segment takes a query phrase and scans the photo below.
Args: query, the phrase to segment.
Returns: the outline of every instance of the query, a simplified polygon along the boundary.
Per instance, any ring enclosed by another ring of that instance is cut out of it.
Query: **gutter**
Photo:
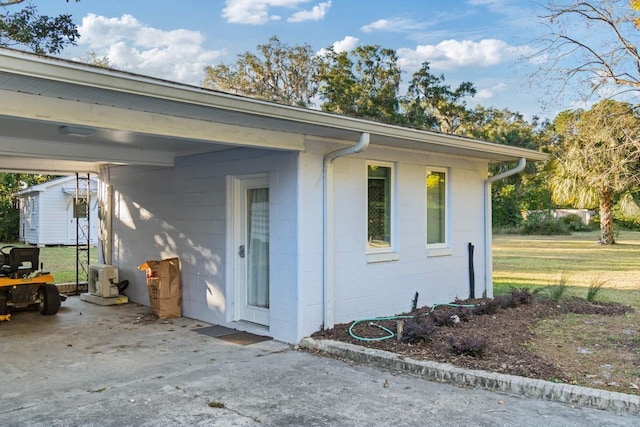
[[[333,151],[325,155],[323,165],[323,180],[324,184],[323,193],[323,304],[323,329],[330,329],[334,327],[334,292],[335,288],[334,253],[334,202],[333,179],[333,163],[336,158],[352,155],[363,151],[369,146],[370,138],[370,133],[362,133],[357,144],[353,146]]]
[[[491,184],[496,181],[500,180],[519,173],[526,167],[526,157],[521,157],[518,164],[515,168],[511,169],[485,180],[485,201],[484,205],[485,209],[485,222],[484,227],[485,235],[484,242],[485,264],[485,276],[483,297],[493,298],[493,277],[492,254],[492,218],[491,195]]]

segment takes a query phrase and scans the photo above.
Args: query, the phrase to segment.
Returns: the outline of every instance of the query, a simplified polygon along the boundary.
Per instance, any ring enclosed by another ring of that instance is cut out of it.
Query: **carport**
[[[173,168],[177,157],[216,152],[242,147],[250,147],[297,151],[303,149],[304,139],[299,133],[290,133],[290,124],[283,122],[277,127],[288,130],[286,134],[261,128],[268,121],[273,128],[272,109],[272,104],[251,102],[253,108],[248,109],[247,99],[231,96],[216,97],[217,104],[211,104],[210,92],[203,89],[73,62],[1,48],[0,53],[0,170],[8,172],[42,173],[58,175],[79,174],[94,174],[101,178],[113,167],[134,165],[167,168]],[[110,230],[113,196],[103,179],[99,193],[104,232],[100,256],[101,262],[112,263],[112,235]]]

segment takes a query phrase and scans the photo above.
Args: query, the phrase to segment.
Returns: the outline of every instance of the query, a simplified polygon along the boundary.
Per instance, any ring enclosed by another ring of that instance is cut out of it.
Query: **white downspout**
[[[485,245],[484,249],[485,255],[485,279],[483,296],[489,298],[493,298],[493,277],[492,254],[492,218],[491,195],[491,184],[494,182],[516,174],[522,171],[526,165],[526,158],[522,157],[519,161],[518,165],[514,168],[489,178],[485,182]]]
[[[323,196],[323,304],[323,329],[330,329],[334,327],[334,289],[335,285],[334,260],[334,202],[333,179],[333,161],[338,158],[358,153],[362,151],[368,147],[370,140],[370,133],[362,133],[357,144],[354,146],[341,149],[329,153],[324,157],[323,170],[324,181]]]

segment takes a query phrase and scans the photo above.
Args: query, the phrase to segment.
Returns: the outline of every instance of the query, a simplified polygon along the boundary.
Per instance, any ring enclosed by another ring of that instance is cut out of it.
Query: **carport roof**
[[[243,146],[283,150],[304,150],[305,140],[317,138],[341,143],[357,141],[362,132],[370,133],[372,145],[409,149],[485,159],[491,162],[515,161],[523,157],[533,161],[544,160],[547,155],[535,151],[456,136],[412,129],[297,107],[287,106],[115,70],[4,48],[0,50],[0,169],[66,173],[78,171],[86,172],[97,171],[103,164],[136,164],[172,166],[176,157]]]

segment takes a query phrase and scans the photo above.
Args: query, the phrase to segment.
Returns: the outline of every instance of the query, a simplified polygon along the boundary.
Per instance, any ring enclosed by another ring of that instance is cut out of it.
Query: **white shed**
[[[20,220],[19,241],[26,243],[40,246],[51,245],[75,245],[77,241],[76,236],[80,235],[79,242],[87,242],[87,230],[91,245],[97,244],[98,205],[97,198],[97,178],[91,178],[91,185],[89,219],[86,218],[87,213],[85,198],[82,193],[86,193],[86,178],[78,180],[80,192],[76,193],[76,176],[65,176],[45,183],[26,188],[18,193],[20,214]]]

